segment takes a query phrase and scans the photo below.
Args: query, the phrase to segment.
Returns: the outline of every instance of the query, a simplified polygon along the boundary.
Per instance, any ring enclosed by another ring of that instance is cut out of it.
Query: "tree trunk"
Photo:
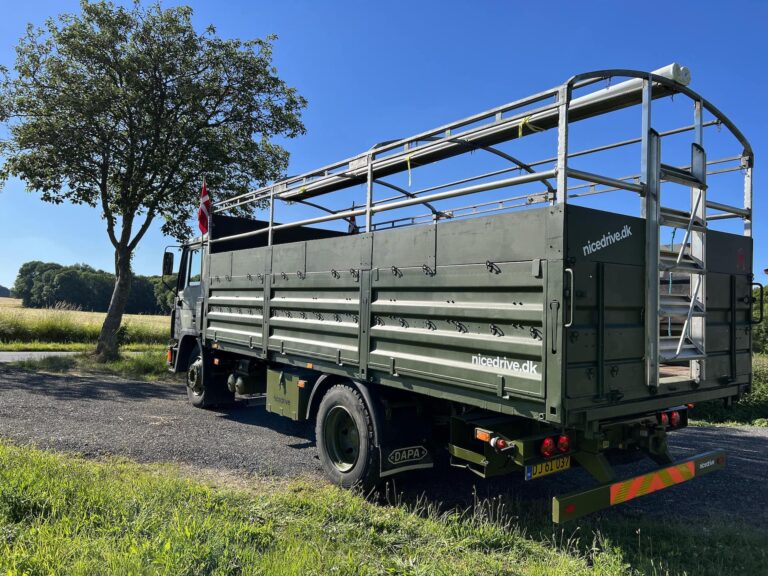
[[[131,253],[128,248],[118,248],[115,255],[116,263],[116,280],[109,306],[98,340],[96,351],[96,355],[104,361],[118,358],[119,338],[119,332],[121,327],[122,319],[127,303],[132,282]]]

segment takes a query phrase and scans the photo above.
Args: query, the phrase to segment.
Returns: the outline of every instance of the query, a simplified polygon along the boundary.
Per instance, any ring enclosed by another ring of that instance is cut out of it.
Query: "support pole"
[[[272,190],[270,194],[269,218],[268,237],[268,246],[273,246],[273,236],[274,214],[274,205],[275,199],[274,190]]]
[[[373,192],[373,157],[371,154],[368,158],[367,181],[366,208],[366,233],[371,232],[372,230],[372,214]]]
[[[659,377],[659,256],[660,229],[659,225],[660,211],[659,205],[660,187],[660,140],[658,134],[651,127],[652,82],[648,79],[643,79],[642,108],[641,181],[644,188],[644,195],[642,209],[645,220],[646,240],[645,257],[646,273],[645,302],[645,353],[646,385],[653,390],[658,389]]]
[[[560,89],[558,93],[558,141],[557,164],[557,186],[556,197],[552,200],[552,204],[567,203],[567,186],[568,176],[567,169],[568,147],[568,111],[571,92],[571,88],[570,84],[565,84]]]

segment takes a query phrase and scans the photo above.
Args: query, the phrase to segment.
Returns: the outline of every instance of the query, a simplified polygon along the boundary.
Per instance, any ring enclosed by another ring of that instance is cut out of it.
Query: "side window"
[[[201,254],[200,249],[189,251],[188,258],[189,263],[188,272],[187,286],[199,286],[201,281],[202,263]]]

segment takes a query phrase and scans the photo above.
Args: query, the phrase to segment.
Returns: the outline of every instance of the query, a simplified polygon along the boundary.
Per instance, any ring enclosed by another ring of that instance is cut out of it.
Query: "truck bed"
[[[311,364],[322,370],[493,410],[555,423],[574,424],[644,412],[681,403],[735,395],[751,382],[749,313],[751,238],[710,231],[707,266],[708,299],[706,377],[701,381],[680,381],[651,392],[645,384],[643,324],[644,220],[570,205],[566,205],[397,229],[217,252],[210,255],[205,306],[204,338],[216,348],[300,366]],[[584,247],[618,231],[615,242],[591,251]],[[571,270],[573,274],[572,294],[564,289]],[[661,373],[681,373],[669,364]]]

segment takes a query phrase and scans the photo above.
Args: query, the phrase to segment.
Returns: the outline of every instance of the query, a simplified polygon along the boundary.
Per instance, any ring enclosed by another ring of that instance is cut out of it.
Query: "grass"
[[[88,352],[94,349],[95,343],[71,342],[66,343],[34,341],[28,342],[21,342],[15,341],[7,343],[0,343],[0,351],[5,352],[42,351]],[[121,351],[132,352],[139,352],[156,350],[164,347],[163,345],[147,343],[130,343],[121,345]]]
[[[768,427],[768,355],[756,354],[753,358],[753,378],[752,391],[730,407],[725,407],[722,401],[711,401],[697,404],[691,414],[695,420],[691,423],[698,424],[739,425],[750,425]]]
[[[250,478],[250,489],[222,487],[229,479],[210,484],[193,480],[171,466],[143,465],[115,459],[98,462],[0,442],[0,573],[10,576],[45,574],[143,574],[386,575],[493,575],[746,574],[759,574],[768,560],[763,543],[766,531],[720,524],[716,526],[679,524],[674,521],[628,520],[606,527],[587,523],[554,533],[549,526],[524,525],[496,506],[481,502],[466,511],[441,512],[423,500],[412,504],[376,505],[354,493],[311,480],[285,481]]]
[[[72,346],[92,346],[96,343],[105,314],[59,308],[49,309],[22,308],[19,300],[0,297],[0,350],[40,350],[42,345],[57,346],[65,350]],[[122,341],[127,344],[159,344],[168,342],[170,323],[169,318],[164,316],[136,315],[124,315]]]
[[[90,354],[79,354],[68,356],[54,356],[13,362],[12,364],[25,370],[64,373],[84,373],[113,375],[129,379],[152,381],[173,379],[173,375],[167,371],[166,364],[165,347],[154,346],[140,351],[130,352],[113,361],[99,362]]]

